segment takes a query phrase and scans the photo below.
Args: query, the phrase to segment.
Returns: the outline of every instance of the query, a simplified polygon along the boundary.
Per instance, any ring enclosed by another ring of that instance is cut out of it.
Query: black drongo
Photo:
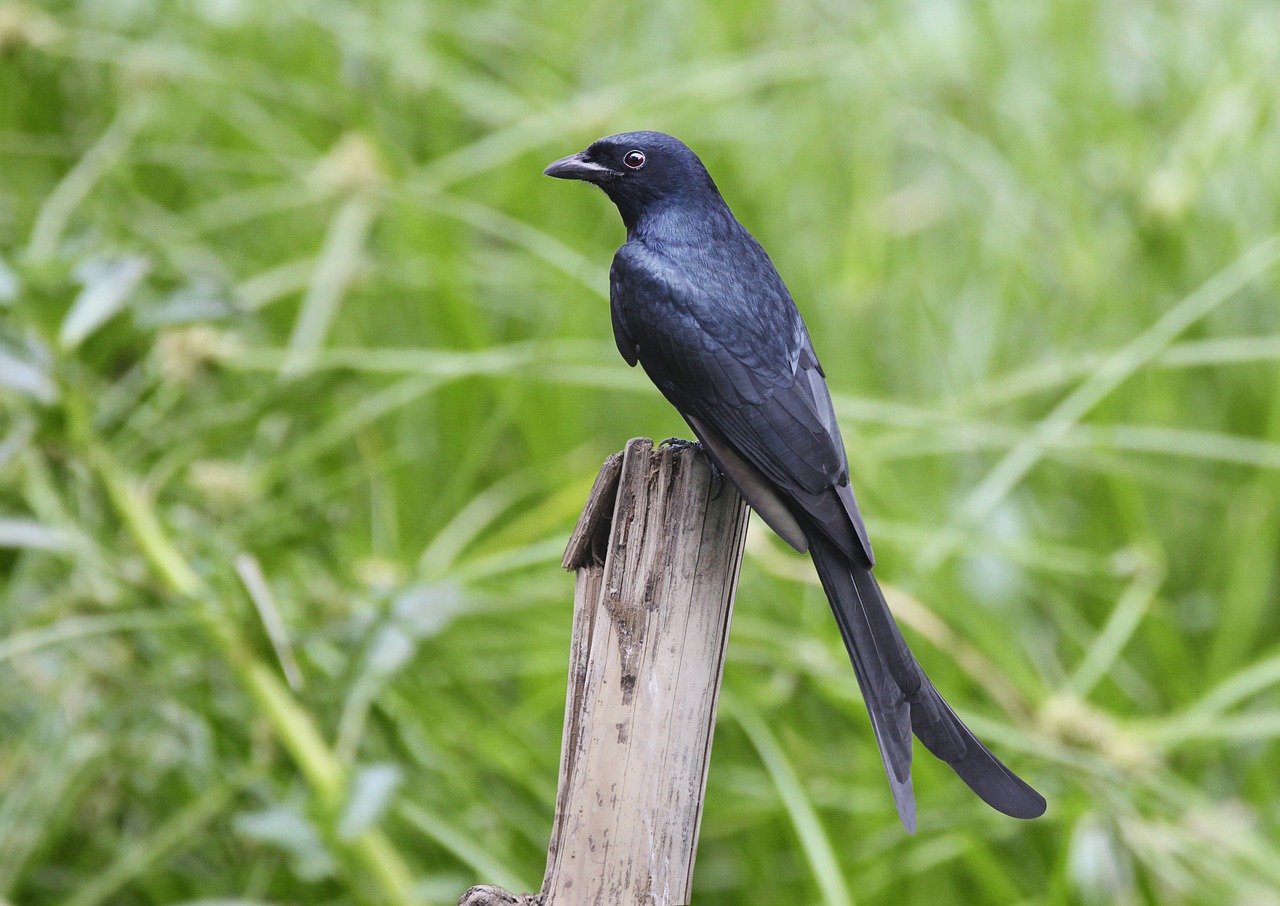
[[[614,257],[610,274],[612,324],[618,349],[630,365],[638,363],[689,424],[708,454],[760,516],[793,548],[810,551],[856,673],[902,822],[914,832],[915,807],[911,776],[912,732],[992,807],[1013,817],[1034,818],[1045,812],[1045,799],[1008,769],[971,733],[938,693],[906,645],[872,573],[874,556],[849,480],[846,455],[823,372],[804,322],[766,251],[735,218],[700,159],[681,141],[660,132],[632,132],[606,137],[546,168],[546,175],[595,183],[617,205],[628,236]]]

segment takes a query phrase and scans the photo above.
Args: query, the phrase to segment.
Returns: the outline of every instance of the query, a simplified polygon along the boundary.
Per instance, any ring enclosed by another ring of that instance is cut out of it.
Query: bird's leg
[[[708,465],[711,475],[711,499],[718,499],[723,489],[724,473],[701,441],[691,440],[675,437],[669,437],[660,442],[660,446],[676,449],[690,449],[701,455]]]

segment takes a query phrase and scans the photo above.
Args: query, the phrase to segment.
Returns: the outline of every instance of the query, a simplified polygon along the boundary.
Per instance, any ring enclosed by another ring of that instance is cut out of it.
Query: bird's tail
[[[948,764],[975,793],[994,809],[1013,817],[1034,819],[1045,812],[1046,800],[1011,771],[981,743],[950,708],[917,663],[901,635],[870,568],[854,562],[820,531],[808,532],[812,557],[831,605],[866,703],[900,818],[909,831],[915,831],[915,805],[911,778],[912,732],[937,757]]]

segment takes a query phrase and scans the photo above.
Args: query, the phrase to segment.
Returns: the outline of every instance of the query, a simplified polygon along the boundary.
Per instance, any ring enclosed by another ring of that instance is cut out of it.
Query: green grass
[[[895,816],[852,675],[809,565],[753,530],[739,596],[695,879],[698,903],[1280,904],[1280,614],[1280,81],[1280,22],[1272,3],[1039,2],[815,4],[289,3],[50,3],[0,6],[0,902],[78,906],[194,903],[450,903],[473,882],[537,888],[554,804],[572,586],[557,560],[599,461],[632,436],[680,433],[679,418],[611,348],[605,273],[622,228],[599,192],[540,178],[545,163],[614,130],[658,127],[700,151],[736,212],[771,252],[805,313],[830,377],[884,580],[922,662],[978,732],[1051,800],[1048,815],[1028,825],[991,814],[941,765],[920,759],[920,833],[906,837]]]

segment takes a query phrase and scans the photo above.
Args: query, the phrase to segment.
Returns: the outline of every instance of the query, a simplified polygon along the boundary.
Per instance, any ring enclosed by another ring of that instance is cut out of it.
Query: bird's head
[[[545,169],[544,174],[556,178],[580,180],[597,185],[608,195],[618,208],[628,228],[632,228],[646,215],[671,205],[710,204],[717,207],[723,204],[716,186],[698,156],[681,141],[665,133],[649,131],[638,131],[612,135],[595,141],[585,150],[556,161]]]

